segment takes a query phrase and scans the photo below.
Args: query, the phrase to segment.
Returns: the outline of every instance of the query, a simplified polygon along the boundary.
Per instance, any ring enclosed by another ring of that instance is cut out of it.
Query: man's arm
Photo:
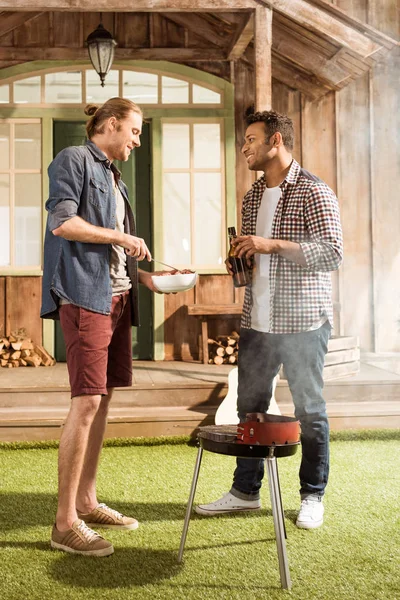
[[[76,146],[65,149],[59,153],[49,167],[50,194],[45,206],[49,213],[48,222],[48,228],[56,236],[61,237],[69,241],[100,244],[116,244],[126,249],[126,253],[140,260],[146,259],[151,260],[151,255],[143,239],[113,230],[94,225],[81,218],[78,214],[84,179],[84,165],[81,152]]]
[[[59,227],[52,230],[53,234],[70,241],[76,241],[85,243],[104,244],[115,244],[125,248],[127,254],[135,257],[139,260],[147,259],[149,262],[151,259],[151,254],[143,239],[124,233],[114,230],[93,225],[78,216],[74,216],[64,221]]]
[[[312,188],[305,204],[305,219],[309,236],[309,241],[301,243],[302,250],[305,257],[307,268],[318,271],[332,271],[338,269],[343,259],[343,239],[338,200],[330,188],[325,184],[315,184]]]
[[[245,255],[247,259],[254,255],[255,253],[266,254],[278,254],[283,257],[304,267],[307,267],[307,263],[300,244],[299,243],[282,240],[265,238],[258,236],[241,236],[236,238],[233,242],[237,249],[237,256],[241,257]]]
[[[249,258],[256,253],[267,254],[277,254],[310,270],[323,271],[334,271],[340,266],[343,256],[343,242],[338,203],[337,198],[327,185],[318,184],[313,186],[305,205],[305,213],[304,217],[309,235],[309,241],[299,243],[285,240],[263,238],[259,236],[239,236],[234,242],[237,249],[237,255]]]

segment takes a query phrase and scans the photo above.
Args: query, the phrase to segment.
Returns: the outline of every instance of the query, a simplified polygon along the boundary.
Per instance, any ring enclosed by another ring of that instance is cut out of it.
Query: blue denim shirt
[[[113,188],[115,174],[121,192],[125,201],[125,233],[136,235],[134,217],[128,199],[127,188],[120,178],[120,173],[99,148],[90,140],[83,146],[69,147],[61,151],[50,165],[48,170],[50,187],[49,200],[45,203],[48,214],[44,246],[44,269],[42,285],[42,300],[41,317],[46,318],[58,319],[59,297],[63,298],[76,305],[103,314],[110,314],[112,295],[110,268],[111,244],[99,244],[70,241],[54,235],[52,231],[74,216],[79,216],[86,221],[96,226],[115,229],[116,223],[116,203]],[[137,262],[135,258],[127,256],[127,271],[132,283],[131,295],[132,315],[132,325],[138,325],[138,285]]]

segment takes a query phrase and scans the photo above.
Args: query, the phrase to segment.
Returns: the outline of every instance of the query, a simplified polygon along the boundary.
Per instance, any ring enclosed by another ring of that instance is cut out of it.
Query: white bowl
[[[157,290],[163,293],[172,293],[186,291],[192,288],[196,285],[197,277],[197,273],[183,274],[179,273],[172,275],[156,276],[152,276],[153,282]]]

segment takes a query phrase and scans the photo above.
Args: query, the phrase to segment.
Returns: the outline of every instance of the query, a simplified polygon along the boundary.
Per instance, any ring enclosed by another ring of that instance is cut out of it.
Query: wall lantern
[[[115,47],[117,43],[113,38],[111,33],[104,28],[101,21],[96,30],[93,31],[87,38],[86,43],[91,62],[101,81],[101,86],[104,87],[105,82],[105,78],[111,68],[114,56]]]

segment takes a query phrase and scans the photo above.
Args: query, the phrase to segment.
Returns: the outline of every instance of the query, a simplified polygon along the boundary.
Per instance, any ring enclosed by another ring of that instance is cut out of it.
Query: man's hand
[[[151,254],[144,240],[141,238],[139,238],[125,233],[123,246],[124,246],[126,254],[135,258],[140,261],[146,258],[150,263],[151,259]]]
[[[302,266],[307,268],[307,262],[302,250],[300,243],[284,240],[265,238],[258,236],[240,236],[234,239],[232,243],[235,247],[235,256],[246,258],[248,261],[255,253],[263,254],[277,254],[284,258]]]
[[[240,258],[250,259],[255,253],[264,254],[271,254],[277,252],[276,240],[265,238],[258,236],[248,235],[250,236],[238,236],[231,242],[235,247],[235,255]]]
[[[138,272],[139,282],[147,287],[151,291],[159,294],[163,294],[154,285],[152,278],[152,276],[158,276],[163,275],[166,273],[170,273],[175,274],[175,271],[163,271],[149,272],[139,269]]]
[[[228,257],[225,261],[225,264],[227,272],[229,275],[233,276],[234,274],[231,264],[229,260],[229,258]]]

